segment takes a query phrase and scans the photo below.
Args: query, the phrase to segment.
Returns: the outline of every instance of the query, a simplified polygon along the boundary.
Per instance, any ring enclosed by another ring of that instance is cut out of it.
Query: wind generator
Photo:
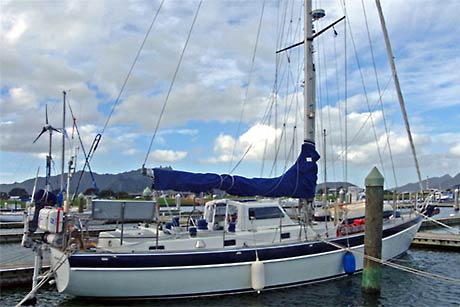
[[[45,180],[46,191],[50,191],[50,182],[49,182],[51,174],[52,149],[52,137],[53,131],[60,133],[62,133],[61,131],[55,128],[51,125],[49,124],[47,108],[47,105],[45,105],[45,125],[40,133],[35,139],[33,142],[34,143],[46,132],[50,133],[49,134],[49,149],[48,154],[46,158],[46,182]]]

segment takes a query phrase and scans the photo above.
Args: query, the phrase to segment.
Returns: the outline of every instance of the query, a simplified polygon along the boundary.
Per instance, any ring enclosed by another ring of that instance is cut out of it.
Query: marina
[[[33,271],[33,254],[27,249],[22,248],[19,244],[8,244],[2,240],[3,244],[1,248],[0,275],[0,287],[4,293],[22,293],[26,294],[27,290],[27,286],[31,284]],[[416,235],[407,254],[394,261],[405,265],[404,260],[414,253],[418,255],[428,255],[430,258],[435,252],[445,256],[454,263],[456,254],[460,248],[460,234],[446,233],[445,228],[430,220],[426,220],[422,223],[421,230]],[[445,206],[441,208],[441,212],[435,220],[456,229],[460,232],[460,212],[452,210],[453,209]],[[42,272],[49,269],[49,259],[45,257]],[[382,271],[392,275],[398,274],[394,269],[387,268]],[[68,299],[74,303],[75,299],[55,293],[53,294],[65,300]],[[44,291],[44,296],[49,296],[53,291],[49,289]],[[21,233],[7,234],[7,236],[15,236],[20,239]],[[460,275],[451,275],[450,273],[446,275],[458,279]],[[11,302],[11,298],[3,298],[7,302]],[[409,273],[401,273],[400,274],[407,274],[406,278],[411,278]],[[84,304],[86,301],[79,302],[77,299],[77,304]],[[437,273],[446,274],[446,272],[436,271]],[[14,228],[17,228],[22,225],[16,224]],[[0,233],[1,237],[6,235],[4,233]],[[23,289],[19,292],[13,289]],[[17,238],[14,242],[21,242]],[[5,227],[2,227],[2,231],[5,231]],[[113,227],[111,224],[106,227]],[[279,294],[279,290],[274,292]],[[383,281],[385,284],[385,275]],[[210,300],[204,299],[205,302]],[[136,306],[135,302],[132,306]],[[104,230],[101,229],[96,232]],[[291,290],[296,293],[297,291]]]
[[[459,175],[423,181],[416,147],[422,138],[411,129],[386,23],[399,15],[392,13],[386,21],[379,0],[375,0],[373,27],[369,27],[365,4],[350,16],[344,4],[327,11],[311,0],[274,3],[244,3],[255,9],[243,17],[216,18],[211,23],[203,11],[222,11],[220,4],[201,1],[163,5],[165,1],[155,2],[149,16],[139,7],[132,10],[150,24],[122,84],[111,86],[111,95],[99,91],[100,80],[86,83],[85,88],[96,93],[98,111],[105,115],[105,125],[98,122],[89,130],[78,122],[69,99],[70,90],[62,89],[62,105],[48,98],[41,101],[41,130],[33,130],[35,151],[44,153],[45,177],[40,177],[40,166],[28,184],[31,193],[19,185],[2,194],[5,204],[0,232],[0,305],[79,306],[103,305],[234,306],[412,306],[427,305],[455,306],[460,295],[460,268],[457,255],[460,248]],[[205,76],[216,77],[210,70],[195,80],[181,71],[197,60],[202,68],[208,66],[208,57],[214,61],[233,59],[236,45],[228,43],[224,54],[206,54],[210,47],[202,42],[218,22],[224,22],[220,36],[241,22],[255,33],[244,38],[245,48],[253,44],[252,61],[235,65],[249,68],[247,81],[210,82]],[[104,165],[104,150],[113,145],[124,154],[111,164],[112,170],[138,161],[136,175],[120,172],[120,181],[103,178],[108,188],[100,191],[91,164]],[[152,62],[169,40],[160,39],[172,28],[189,34],[182,39],[171,39],[170,56],[161,68]],[[227,121],[238,128],[235,135],[216,134],[213,146],[203,135],[208,126]],[[111,35],[140,35],[145,27],[122,22],[123,26],[111,28]],[[174,71],[171,77],[149,85],[133,80],[147,81],[152,68]],[[206,120],[193,121],[194,110],[184,107],[190,99],[206,117],[213,107],[222,109]],[[195,91],[182,91],[194,85],[205,91],[211,85],[219,93],[208,100]],[[271,73],[261,72],[257,57],[270,52]],[[181,126],[184,137],[166,141],[168,128]],[[115,130],[108,129],[110,120],[127,139],[109,144]],[[234,108],[237,95],[242,104],[240,116],[220,117]],[[60,151],[60,175],[53,179],[56,151]],[[387,59],[376,62],[373,44],[379,40],[379,57]],[[201,137],[195,139],[188,125],[201,128]],[[382,89],[378,74],[386,70],[386,87]],[[390,103],[398,102],[401,118],[397,119]],[[360,181],[360,185],[350,184],[349,170]],[[400,179],[405,182],[416,174],[418,183],[397,184]],[[357,63],[349,63],[351,41]],[[447,148],[452,156],[458,154],[457,143]],[[62,108],[62,125],[56,122],[57,108]],[[6,86],[1,95],[10,97],[14,90]],[[255,165],[261,163],[260,176],[254,178]],[[328,87],[335,85],[336,91],[330,101]],[[95,137],[87,152],[83,141]],[[404,173],[408,165],[416,166],[412,175]],[[71,98],[82,97],[85,91],[79,88]],[[351,125],[357,111],[364,116]],[[104,146],[92,160],[102,139]],[[375,77],[363,72],[373,67]],[[210,155],[200,157],[199,150],[206,150]],[[364,42],[357,49],[354,37]],[[136,109],[136,117],[124,116]],[[254,94],[249,90],[264,83]],[[140,151],[147,151],[143,163]],[[56,134],[61,139],[56,150]],[[196,31],[206,35],[199,40]],[[249,131],[258,137],[247,138]],[[82,172],[75,171],[82,162]],[[385,114],[384,106],[393,110]]]

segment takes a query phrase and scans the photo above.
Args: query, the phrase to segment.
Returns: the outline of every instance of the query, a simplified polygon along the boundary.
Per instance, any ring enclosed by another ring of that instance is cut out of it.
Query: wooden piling
[[[374,167],[365,179],[366,193],[365,220],[365,242],[364,251],[365,255],[381,259],[382,239],[383,215],[383,187],[384,179],[383,177],[376,167]],[[381,264],[365,258],[363,263],[362,286],[362,291],[368,293],[380,293],[381,283]]]
[[[459,188],[456,188],[454,191],[454,211],[458,211],[460,209],[459,204]]]
[[[78,211],[79,213],[83,213],[84,210],[83,205],[83,199],[82,195],[79,195],[79,200]]]

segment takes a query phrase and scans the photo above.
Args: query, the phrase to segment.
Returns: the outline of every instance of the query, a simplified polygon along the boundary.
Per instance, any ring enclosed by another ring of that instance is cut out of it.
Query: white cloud
[[[152,159],[157,162],[165,162],[169,163],[176,162],[182,160],[187,156],[187,152],[182,151],[164,150],[156,150],[152,152]]]
[[[449,149],[449,153],[460,158],[460,143],[458,143],[456,144],[450,148]]]
[[[28,111],[37,108],[38,103],[33,93],[26,88],[17,87],[15,88],[11,88],[9,92],[10,96],[5,100],[5,104],[1,107],[3,112],[11,113],[16,112],[19,110],[24,111]]]
[[[25,20],[26,19],[24,15],[19,15],[21,16],[16,16],[13,18],[7,18],[11,16],[7,16],[2,22],[2,28],[8,28],[10,29],[6,30],[4,35],[7,42],[11,44],[15,43],[22,35],[27,29],[27,24]],[[8,26],[7,24],[9,24],[9,28]]]
[[[160,135],[176,134],[183,135],[194,136],[198,135],[199,131],[198,129],[166,129],[159,132]]]
[[[122,154],[128,156],[130,156],[138,154],[140,151],[136,149],[130,148],[131,149],[124,150]]]
[[[244,160],[254,160],[259,161],[263,159],[268,159],[273,160],[276,154],[275,139],[280,137],[281,133],[280,129],[276,130],[272,127],[260,124],[255,124],[240,136],[236,142],[233,136],[221,134],[215,139],[213,149],[214,156],[210,158],[199,160],[203,163],[226,163],[231,162],[235,163],[244,156]],[[286,157],[280,157],[279,160],[284,160]]]
[[[214,142],[213,151],[216,156],[209,158],[205,159],[201,159],[200,162],[205,163],[227,163],[232,161],[232,154],[235,150],[236,143],[234,138],[228,135],[220,134]],[[238,146],[238,152],[242,151],[241,150],[241,146]]]

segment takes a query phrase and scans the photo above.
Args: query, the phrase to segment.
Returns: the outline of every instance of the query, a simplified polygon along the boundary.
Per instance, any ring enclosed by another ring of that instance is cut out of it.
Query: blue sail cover
[[[157,190],[163,190],[188,191],[196,193],[203,192],[208,192],[217,189],[225,191],[229,194],[239,196],[293,197],[300,198],[313,198],[315,195],[318,168],[316,162],[320,156],[316,151],[314,145],[310,143],[303,143],[301,152],[295,164],[281,176],[273,178],[248,178],[225,174],[221,175],[208,173],[194,173],[157,168],[153,168],[154,178],[154,188]]]

